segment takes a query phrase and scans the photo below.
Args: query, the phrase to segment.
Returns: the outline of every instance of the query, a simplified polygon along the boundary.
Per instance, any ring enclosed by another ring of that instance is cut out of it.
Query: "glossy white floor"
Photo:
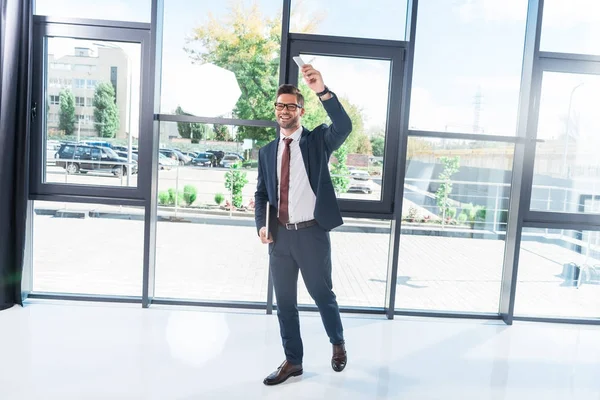
[[[509,327],[500,322],[397,317],[393,322],[378,316],[343,315],[350,363],[344,372],[336,373],[329,366],[330,348],[318,314],[302,313],[301,322],[305,346],[304,375],[275,387],[266,387],[261,382],[282,360],[277,318],[257,312],[210,310],[192,308],[154,307],[144,310],[136,305],[47,302],[38,301],[0,312],[0,400],[23,399],[156,399],[165,400],[224,399],[462,399],[600,399],[600,327],[517,322]]]

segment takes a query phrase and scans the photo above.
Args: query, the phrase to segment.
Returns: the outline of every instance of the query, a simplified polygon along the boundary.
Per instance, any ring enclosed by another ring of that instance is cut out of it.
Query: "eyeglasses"
[[[276,110],[281,111],[285,108],[287,108],[287,110],[292,111],[292,112],[297,110],[297,108],[302,108],[302,106],[298,104],[292,103],[281,103],[275,102],[277,103],[274,103]]]

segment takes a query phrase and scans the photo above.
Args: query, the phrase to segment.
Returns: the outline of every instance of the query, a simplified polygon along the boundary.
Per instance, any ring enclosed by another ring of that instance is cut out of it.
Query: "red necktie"
[[[289,211],[288,209],[289,193],[290,165],[290,147],[292,140],[291,138],[284,139],[285,146],[283,151],[281,167],[280,188],[280,198],[279,213],[278,217],[279,221],[283,224],[287,224],[289,221]]]

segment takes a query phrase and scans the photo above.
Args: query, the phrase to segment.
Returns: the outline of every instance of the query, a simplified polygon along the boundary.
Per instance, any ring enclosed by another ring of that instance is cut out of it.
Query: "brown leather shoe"
[[[276,385],[284,382],[290,377],[302,375],[303,371],[302,364],[296,365],[289,363],[286,359],[278,368],[278,369],[265,378],[263,382],[266,385]]]
[[[347,363],[347,355],[345,350],[345,346],[343,343],[338,345],[333,345],[333,354],[331,362],[332,367],[334,371],[339,372],[343,371]]]

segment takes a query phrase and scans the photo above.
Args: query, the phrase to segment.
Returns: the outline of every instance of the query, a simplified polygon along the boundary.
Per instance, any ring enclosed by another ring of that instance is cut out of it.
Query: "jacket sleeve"
[[[335,94],[332,93],[333,97],[322,102],[323,106],[328,114],[332,122],[333,123],[326,128],[324,138],[326,146],[330,153],[334,152],[336,150],[343,144],[350,134],[352,130],[352,123],[350,118]]]
[[[255,194],[255,219],[257,234],[260,235],[260,229],[265,226],[266,222],[266,207],[268,200],[268,194],[265,181],[265,177],[263,169],[263,154],[262,149],[259,152],[258,169],[258,173],[257,186]]]

